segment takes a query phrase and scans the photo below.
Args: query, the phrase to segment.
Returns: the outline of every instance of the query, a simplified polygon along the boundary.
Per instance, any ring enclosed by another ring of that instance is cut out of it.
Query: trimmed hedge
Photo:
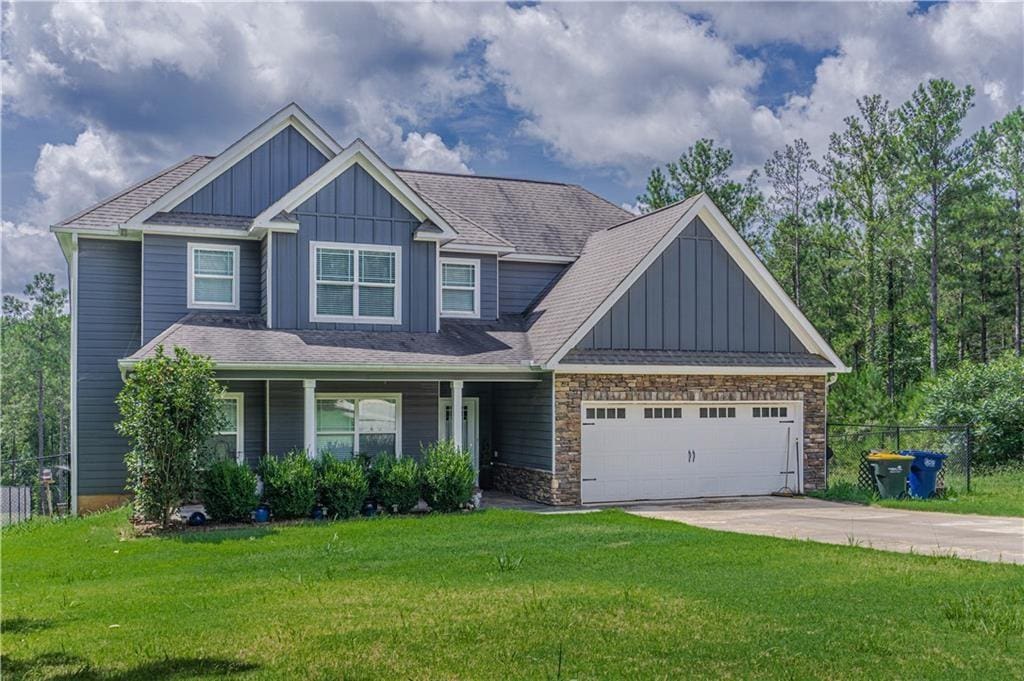
[[[213,463],[200,474],[200,498],[208,515],[215,520],[223,522],[240,522],[250,520],[252,512],[260,502],[257,492],[258,481],[255,474],[244,464],[240,464],[230,460],[222,460]]]
[[[369,493],[369,485],[367,476],[361,463],[354,460],[339,460],[326,455],[320,462],[318,468],[318,479],[321,503],[326,507],[328,516],[340,518],[349,518],[359,515]]]
[[[314,465],[303,450],[294,450],[281,459],[268,454],[260,460],[259,472],[264,484],[263,499],[277,518],[304,518],[309,516],[317,501],[317,478]]]
[[[471,499],[476,483],[476,477],[470,453],[459,449],[449,440],[435,443],[424,449],[423,480],[423,495],[432,510],[446,512],[458,510],[468,504]]]

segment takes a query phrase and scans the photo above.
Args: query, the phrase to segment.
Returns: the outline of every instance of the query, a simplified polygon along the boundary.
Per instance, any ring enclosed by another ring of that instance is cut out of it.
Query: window
[[[239,247],[235,245],[211,245],[188,243],[188,307],[193,308],[224,309],[239,309]]]
[[[380,453],[399,454],[400,397],[396,395],[385,396],[379,395],[356,396],[350,395],[318,395],[316,399],[316,428],[317,432],[316,449],[318,454],[328,454],[340,459],[348,459],[360,455],[375,456]]]
[[[699,411],[700,418],[736,418],[736,407],[701,407]]]
[[[682,407],[649,407],[644,409],[644,419],[678,419],[682,418]]]
[[[587,408],[584,416],[588,419],[626,419],[626,412],[625,408],[619,407],[608,407],[604,408]]]
[[[480,314],[480,292],[479,261],[471,259],[442,258],[440,262],[441,266],[441,315],[452,317],[469,317],[478,318]]]
[[[239,463],[244,463],[244,398],[242,393],[224,393],[220,401],[220,407],[224,422],[222,429],[213,438],[211,444],[212,455],[218,460],[228,460],[233,459]]]
[[[752,414],[754,418],[783,418],[787,417],[788,413],[787,407],[754,407]]]
[[[400,290],[401,249],[393,246],[343,244],[331,242],[311,242],[310,321],[358,321],[397,324],[401,322]]]

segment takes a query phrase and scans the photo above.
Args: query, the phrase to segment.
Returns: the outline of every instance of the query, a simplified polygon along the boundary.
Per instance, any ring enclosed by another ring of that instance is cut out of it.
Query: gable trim
[[[793,376],[824,375],[836,373],[836,369],[832,367],[722,366],[668,365],[626,365],[562,364],[557,367],[557,372],[561,374],[571,374],[575,373],[620,375],[625,374],[654,375],[787,375]]]
[[[357,139],[278,200],[254,218],[253,229],[272,227],[271,219],[282,212],[291,212],[352,166],[358,164],[367,172],[419,220],[431,220],[441,231],[438,238],[455,238],[459,234],[442,218],[366,144],[361,139]]]
[[[279,111],[227,148],[201,169],[132,217],[124,226],[130,228],[138,226],[156,213],[169,210],[194,193],[289,126],[293,127],[330,161],[343,149],[326,131],[293,102]]]
[[[571,365],[559,365],[566,354],[580,342],[614,305],[649,268],[695,217],[700,217],[729,255],[758,289],[772,308],[783,320],[808,351],[825,357],[835,367],[829,372],[845,372],[850,371],[794,303],[706,194],[702,194],[661,239],[640,261],[552,356],[544,365],[550,369],[571,370]]]

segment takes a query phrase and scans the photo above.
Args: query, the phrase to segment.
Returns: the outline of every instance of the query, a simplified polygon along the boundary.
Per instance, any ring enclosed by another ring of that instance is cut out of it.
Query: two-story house
[[[223,386],[227,425],[217,440],[222,452],[248,463],[296,448],[343,457],[384,452],[418,457],[422,445],[449,437],[490,470],[493,487],[552,504],[771,493],[787,484],[800,490],[821,487],[825,472],[825,405],[829,376],[847,369],[706,195],[699,195],[638,218],[577,185],[393,169],[359,139],[343,147],[293,103],[214,157],[193,156],[53,226],[69,264],[72,305],[72,495],[79,513],[123,500],[127,443],[116,434],[116,397],[126,373],[161,346],[180,346],[212,358]]]

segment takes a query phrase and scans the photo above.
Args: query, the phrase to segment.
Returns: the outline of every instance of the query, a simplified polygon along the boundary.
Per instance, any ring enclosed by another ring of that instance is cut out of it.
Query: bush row
[[[424,499],[432,510],[446,512],[460,509],[470,502],[475,485],[475,475],[469,454],[459,450],[449,442],[439,442],[423,450],[423,464],[409,457],[399,459],[387,454],[355,460],[339,460],[325,454],[315,462],[299,449],[279,458],[268,455],[261,460],[258,469],[259,477],[245,465],[229,461],[217,461],[202,473],[200,497],[210,517],[223,522],[248,521],[252,511],[263,501],[276,519],[307,518],[319,504],[328,517],[347,518],[358,515],[369,502],[386,512],[409,513]],[[260,478],[262,482],[262,498],[258,491]]]

